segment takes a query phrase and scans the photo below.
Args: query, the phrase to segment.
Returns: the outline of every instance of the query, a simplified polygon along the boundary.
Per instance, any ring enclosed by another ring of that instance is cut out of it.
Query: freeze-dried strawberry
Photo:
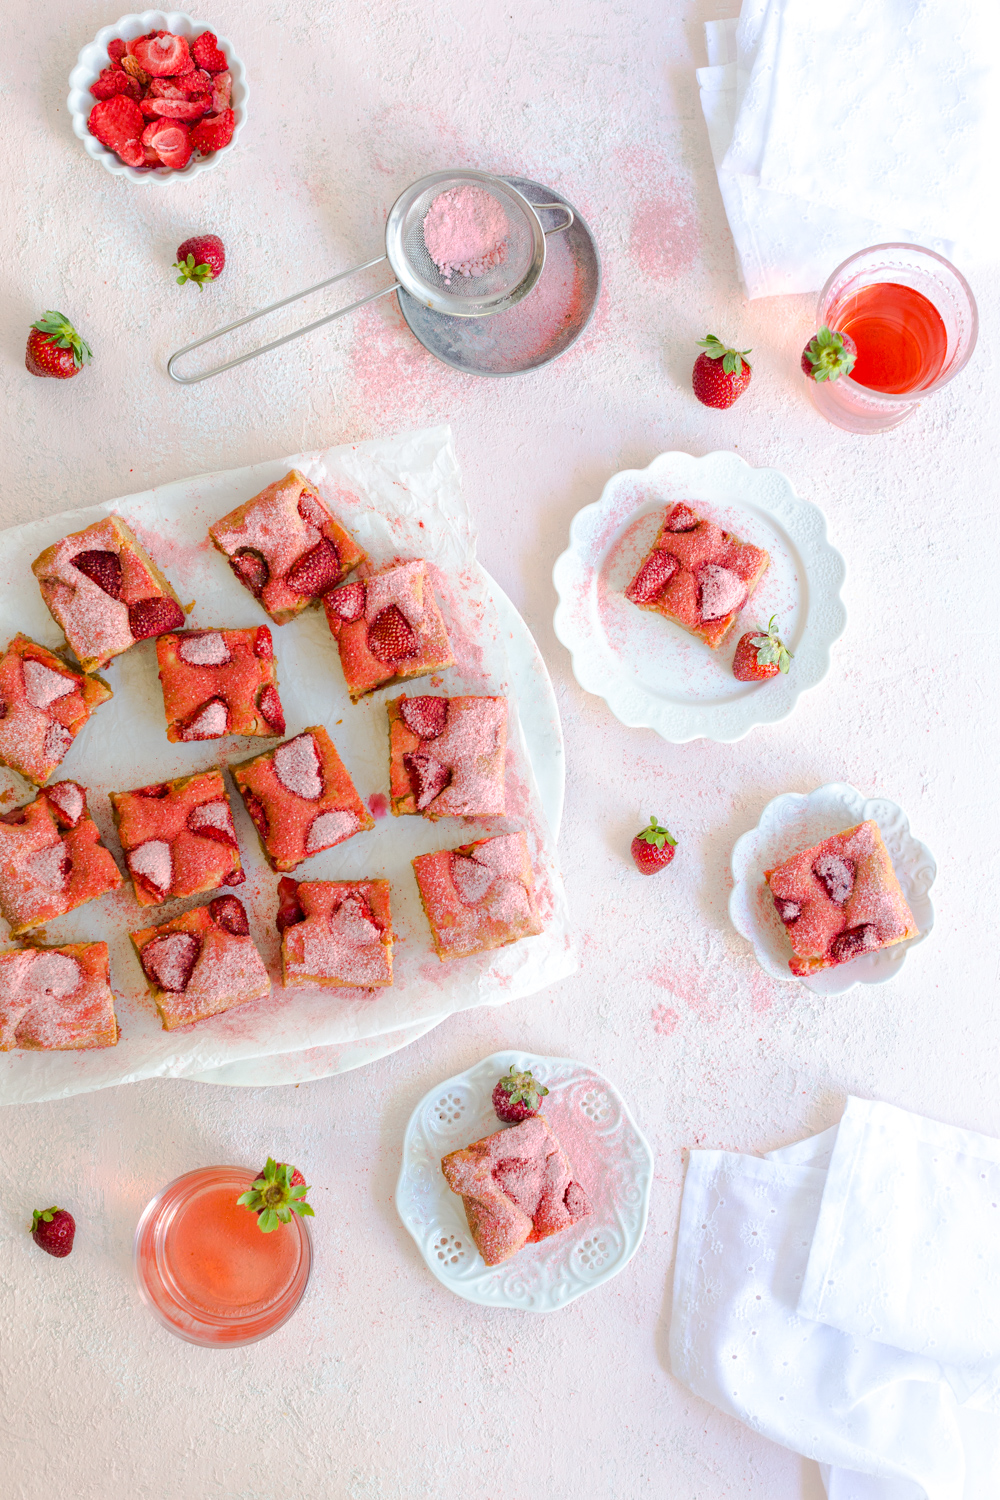
[[[144,139],[143,143],[144,149],[144,163],[146,167],[155,168],[164,165],[157,151],[150,145],[146,144]]]
[[[324,537],[319,543],[299,558],[289,571],[286,580],[289,587],[297,592],[312,597],[316,597],[328,591],[341,577],[341,568],[339,552],[333,542]]]
[[[219,738],[228,732],[230,718],[228,705],[223,698],[216,696],[202,705],[181,731],[181,740],[190,741]]]
[[[166,35],[166,32],[158,32],[154,30],[140,36],[129,39],[126,43],[126,55],[134,57],[136,47],[145,41],[155,39],[157,36]]]
[[[400,707],[400,714],[408,728],[422,740],[428,740],[438,737],[445,729],[448,716],[448,699],[430,696],[403,697]]]
[[[277,930],[281,933],[289,926],[294,925],[305,920],[305,913],[298,897],[298,882],[289,877],[282,877],[278,883],[278,910],[276,918]]]
[[[157,118],[149,124],[143,134],[142,141],[148,152],[152,151],[158,160],[151,165],[161,164],[179,170],[186,166],[193,153],[186,124],[182,120]]]
[[[183,611],[176,601],[166,596],[160,596],[141,600],[129,605],[129,628],[136,640],[145,639],[182,626],[185,619]]]
[[[477,905],[494,882],[494,871],[472,858],[451,852],[451,870],[453,882],[460,898],[466,905]]]
[[[72,565],[87,577],[113,599],[120,600],[122,589],[122,569],[119,557],[114,552],[103,550],[89,550],[77,554],[72,559]]]
[[[450,782],[452,773],[450,768],[429,754],[417,753],[403,755],[403,764],[408,774],[415,796],[418,810],[423,811]]]
[[[166,991],[178,993],[186,989],[201,949],[201,940],[195,933],[176,931],[162,934],[154,938],[142,949],[140,960],[145,973],[152,983]]]
[[[231,108],[214,115],[208,115],[199,120],[192,131],[192,146],[202,154],[223,148],[230,143],[235,129],[235,114]]]
[[[658,598],[680,565],[677,558],[665,551],[656,550],[650,556],[627,588],[626,594],[629,599],[638,604],[648,603]]]
[[[665,523],[665,529],[673,533],[679,533],[693,530],[699,525],[699,518],[690,507],[683,503],[676,504],[667,517]]]
[[[232,83],[231,73],[227,70],[214,76],[211,103],[211,108],[214,113],[220,113],[228,109],[231,103]]]
[[[142,104],[142,112],[145,117],[165,117],[177,122],[189,123],[200,120],[205,113],[207,106],[207,100],[191,99],[174,99],[154,98],[146,96]]]
[[[118,94],[127,95],[137,102],[141,95],[141,88],[137,80],[119,67],[108,67],[102,71],[89,90],[97,100],[106,100]]]
[[[261,714],[276,735],[284,735],[286,727],[283,711],[277,691],[273,684],[266,684],[258,696],[258,707]]]
[[[187,818],[187,825],[190,831],[214,841],[234,847],[238,847],[228,802],[222,800],[200,804],[192,809]]]
[[[347,623],[360,619],[364,612],[366,599],[365,585],[359,581],[336,590],[328,595],[326,602],[331,611]]]
[[[219,73],[228,69],[228,61],[225,53],[218,47],[216,34],[210,31],[206,31],[197,37],[190,48],[196,65],[210,73]]]
[[[321,531],[329,518],[315,496],[308,490],[303,490],[298,499],[297,508],[299,514],[306,523]]]
[[[715,563],[706,563],[701,569],[698,576],[700,612],[703,622],[720,619],[741,607],[747,597],[747,586],[743,579],[733,571]]]
[[[76,783],[71,781],[62,781],[46,789],[46,795],[50,803],[54,805],[60,825],[69,828],[76,826],[86,807],[85,791]]]
[[[149,86],[149,96],[153,98],[176,99],[189,99],[201,96],[212,97],[215,85],[212,76],[204,71],[193,68],[190,73],[167,78],[155,78]]]
[[[274,750],[273,761],[275,775],[287,790],[306,800],[317,800],[323,793],[323,782],[319,752],[314,737],[310,734],[302,734]]]
[[[151,77],[167,76],[188,71],[190,53],[187,38],[166,32],[151,39],[147,38],[136,43],[130,54]]]
[[[255,655],[261,659],[272,659],[274,654],[271,633],[268,627],[259,626],[256,632],[253,649]]]
[[[209,914],[216,925],[236,936],[249,936],[249,925],[247,915],[241,902],[235,896],[226,895],[212,899],[208,905]]]
[[[185,636],[180,639],[178,646],[178,655],[181,660],[189,665],[202,667],[227,665],[232,659],[231,653],[221,632],[214,631]]]
[[[330,811],[319,814],[310,825],[305,845],[306,855],[317,853],[342,841],[358,831],[359,823],[356,813],[348,809]]]
[[[42,709],[77,690],[77,681],[72,677],[66,676],[41,663],[30,658],[23,658],[22,669],[26,696],[32,706]]]
[[[254,549],[245,549],[236,553],[230,560],[230,566],[240,580],[258,598],[269,579],[269,567],[263,555]]]
[[[170,845],[163,840],[147,840],[126,854],[126,860],[134,879],[146,888],[159,901],[165,900],[172,882],[173,866]]]
[[[396,605],[392,604],[380,612],[368,630],[367,635],[368,650],[382,663],[390,664],[408,659],[416,654],[419,648],[418,639],[405,617]]]
[[[109,42],[107,50],[109,58],[111,63],[120,65],[123,57],[126,55],[126,42],[120,38],[114,38]]]
[[[126,94],[117,94],[110,98],[98,101],[90,113],[88,124],[90,132],[105,146],[116,153],[127,165],[139,166],[144,164],[144,150],[140,139],[143,128],[143,115],[137,103]]]

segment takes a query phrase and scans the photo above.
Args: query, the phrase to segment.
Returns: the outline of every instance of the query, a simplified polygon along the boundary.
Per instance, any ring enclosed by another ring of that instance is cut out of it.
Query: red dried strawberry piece
[[[382,610],[367,631],[368,649],[375,658],[387,665],[406,660],[417,654],[419,647],[418,639],[402,612],[393,604]]]
[[[199,835],[234,848],[238,847],[228,802],[221,800],[201,804],[192,809],[188,815],[187,826],[190,831]]]
[[[316,597],[326,592],[338,582],[342,572],[338,550],[333,542],[323,537],[319,543],[298,559],[288,573],[286,581],[289,587],[299,593],[312,597]]]
[[[137,42],[131,50],[131,54],[143,69],[152,77],[168,76],[189,70],[190,51],[186,38],[166,32],[151,38],[145,38]]]
[[[151,839],[126,852],[127,864],[134,880],[144,888],[158,901],[163,901],[169,892],[173,879],[173,863],[170,845],[162,839]]]
[[[310,490],[303,490],[297,503],[297,509],[300,516],[305,522],[319,531],[323,530],[329,519],[317,498]],[[218,78],[214,82],[218,85]]]
[[[181,627],[185,622],[184,612],[176,601],[166,596],[159,596],[141,600],[129,605],[128,613],[130,631],[136,640],[146,639]]]
[[[192,132],[192,145],[203,154],[223,148],[230,143],[235,129],[235,115],[232,109],[227,109],[218,114],[206,116],[197,123]]]
[[[360,619],[364,613],[366,598],[365,584],[356,581],[327,595],[325,602],[329,609],[342,620],[349,623]]]
[[[73,781],[63,781],[46,789],[46,794],[49,801],[56,809],[57,822],[68,829],[76,827],[86,807],[86,797],[83,788]]]
[[[256,632],[253,649],[255,656],[261,659],[273,659],[274,654],[272,636],[269,628],[265,626],[259,626]]]
[[[122,58],[126,55],[126,42],[120,38],[114,38],[109,42],[107,50],[109,58],[112,64],[116,64],[120,66]]]
[[[141,788],[135,789],[134,795],[158,800],[167,797],[170,791],[170,786],[166,783],[152,784]]]
[[[674,506],[666,519],[665,528],[670,532],[674,533],[690,531],[696,528],[699,523],[699,518],[690,507],[682,503]]]
[[[235,554],[230,560],[230,566],[240,580],[258,598],[269,579],[269,566],[262,554],[254,549],[243,549]]]
[[[225,886],[236,886],[245,883],[246,879],[246,875],[242,868],[235,868],[222,880],[221,884]]]
[[[705,563],[698,574],[700,612],[702,620],[708,622],[722,618],[739,609],[746,600],[747,588],[743,579],[733,571],[715,563]]]
[[[285,789],[306,800],[317,800],[321,797],[324,787],[320,757],[315,737],[309,733],[304,733],[276,748],[272,759],[273,769],[278,780]]]
[[[626,591],[627,597],[634,602],[640,604],[650,603],[659,597],[680,566],[678,560],[672,554],[659,550],[652,553]]]
[[[232,78],[229,70],[221,73],[214,75],[211,99],[211,109],[213,113],[220,114],[231,107],[232,89]]]
[[[126,94],[117,94],[110,98],[98,101],[90,112],[88,127],[92,135],[110,150],[115,152],[126,165],[143,166],[145,153],[140,139],[143,128],[143,114],[138,104]]]
[[[284,735],[286,727],[285,719],[279,697],[276,689],[272,684],[268,684],[263,687],[258,697],[258,708],[261,714],[276,735]]]
[[[138,82],[121,68],[109,67],[102,71],[89,90],[97,100],[107,100],[119,94],[127,95],[137,102],[140,98],[142,91]]]
[[[146,97],[142,104],[142,111],[145,117],[168,117],[176,122],[190,123],[201,119],[207,109],[207,101],[177,99],[154,98]]]
[[[155,149],[147,144],[144,144],[145,164],[147,167],[154,168],[164,164]]]
[[[792,925],[801,916],[802,905],[800,901],[790,899],[775,897],[774,901],[775,907],[780,918],[785,925]]]
[[[433,800],[451,781],[451,769],[430,755],[422,753],[404,754],[403,761],[415,795],[418,810],[423,811]]]
[[[247,811],[255,825],[261,838],[266,840],[269,827],[267,815],[263,805],[254,793],[248,789],[242,789],[242,795]]]
[[[154,938],[141,950],[140,961],[147,978],[162,990],[174,993],[181,993],[186,989],[201,950],[201,940],[195,933],[175,931],[162,934]]]
[[[193,69],[190,73],[169,78],[155,78],[149,88],[149,96],[153,98],[174,99],[189,99],[201,96],[212,97],[214,85],[212,77],[206,71]]]
[[[846,962],[877,946],[878,940],[874,924],[866,923],[844,931],[834,938],[830,946],[829,955],[837,963]]]
[[[122,591],[122,569],[120,559],[116,553],[104,550],[88,550],[78,554],[71,560],[74,566],[113,599],[120,600]]]
[[[180,731],[182,740],[189,741],[219,738],[228,732],[230,720],[229,708],[224,698],[215,696],[203,704]]]
[[[235,936],[249,936],[249,925],[247,915],[242,903],[234,896],[227,895],[213,899],[208,906],[209,913],[214,923]]]
[[[154,39],[159,36],[166,35],[166,32],[154,30],[137,37],[129,39],[126,43],[126,51],[128,55],[134,57],[136,47],[144,41]]]
[[[142,140],[145,147],[155,153],[160,163],[176,170],[181,170],[186,166],[193,153],[187,127],[183,121],[176,119],[157,119],[150,124],[143,133]]]
[[[278,910],[276,920],[277,931],[281,934],[287,927],[305,920],[305,913],[298,898],[298,882],[289,877],[282,877],[278,884]]]
[[[196,65],[212,74],[224,71],[228,68],[228,61],[225,53],[218,47],[216,34],[210,31],[206,31],[197,37],[190,48]]]
[[[855,876],[855,867],[852,861],[831,853],[827,853],[819,857],[812,866],[812,872],[823,885],[831,901],[838,905],[843,905],[853,891]]]
[[[430,696],[417,696],[403,699],[400,705],[400,714],[407,727],[422,740],[429,740],[437,737],[444,731],[448,716],[448,699]]]

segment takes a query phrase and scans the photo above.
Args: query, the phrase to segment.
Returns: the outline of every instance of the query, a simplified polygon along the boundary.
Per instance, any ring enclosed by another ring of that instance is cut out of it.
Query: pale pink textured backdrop
[[[811,298],[743,304],[692,75],[703,61],[701,24],[736,0],[514,0],[491,7],[406,0],[220,0],[199,16],[236,41],[251,83],[251,115],[237,153],[188,187],[136,189],[92,164],[71,134],[63,101],[76,52],[117,10],[94,0],[10,0],[3,17],[2,412],[2,525],[191,474],[445,420],[452,422],[484,561],[523,611],[552,670],[564,719],[570,775],[561,850],[583,949],[582,975],[531,1001],[459,1016],[405,1052],[342,1078],[265,1092],[162,1082],[2,1113],[0,1325],[4,1496],[236,1500],[544,1495],[591,1500],[816,1500],[819,1472],[687,1395],[665,1371],[669,1278],[686,1146],[761,1150],[832,1122],[848,1089],[998,1133],[997,1055],[995,666],[985,642],[997,615],[996,275],[972,272],[985,334],[968,372],[896,434],[857,439],[824,424],[807,404],[795,366],[811,325]],[[729,745],[672,745],[622,726],[577,687],[552,632],[551,567],[575,510],[596,498],[608,475],[675,446],[698,454],[722,447],[787,472],[797,490],[821,504],[848,563],[849,627],[829,677],[788,722]],[[402,1129],[414,1102],[437,1080],[506,1045],[588,1059],[621,1086],[658,1155],[650,1228],[640,1255],[618,1279],[547,1320],[477,1309],[452,1297],[428,1275],[391,1205]],[[194,334],[377,252],[387,205],[416,176],[454,163],[523,174],[556,186],[588,216],[604,252],[605,290],[589,333],[560,364],[514,383],[477,381],[446,370],[414,343],[388,301],[238,373],[186,390],[165,379],[164,357]],[[773,795],[837,779],[900,802],[938,859],[937,928],[892,984],[825,1001],[765,978],[726,921],[728,851]],[[138,1306],[130,1281],[130,1240],[139,1208],[166,1179],[202,1163],[258,1160],[268,1151],[303,1164],[316,1187],[317,1273],[299,1316],[273,1339],[244,1352],[206,1353],[169,1338]],[[29,379],[22,365],[28,323],[48,306],[70,314],[97,351],[93,368],[70,385]],[[709,330],[754,348],[752,388],[728,415],[701,409],[688,388],[694,341]],[[202,294],[175,286],[168,269],[176,245],[192,230],[219,231],[230,250],[225,279]],[[78,1249],[67,1263],[42,1257],[23,1232],[32,1207],[59,1200],[79,1215]],[[627,862],[628,839],[651,810],[681,839],[673,869],[647,882]]]

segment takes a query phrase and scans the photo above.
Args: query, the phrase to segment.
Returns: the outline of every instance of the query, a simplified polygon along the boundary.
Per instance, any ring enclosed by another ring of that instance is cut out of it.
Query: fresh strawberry
[[[648,826],[633,839],[631,845],[631,855],[639,871],[646,875],[651,875],[669,864],[674,856],[676,841],[667,829],[658,824],[656,817],[652,814]]]
[[[832,330],[824,325],[802,351],[800,363],[801,369],[806,376],[818,382],[836,380],[841,374],[850,374],[857,356],[857,346],[848,334]]]
[[[180,628],[185,622],[184,612],[176,601],[166,596],[160,596],[140,600],[128,606],[129,628],[135,640],[144,639]]]
[[[496,1084],[492,1093],[493,1107],[500,1120],[506,1123],[515,1124],[537,1114],[541,1106],[541,1099],[550,1091],[534,1080],[531,1071],[519,1072],[512,1063],[509,1073],[504,1075]]]
[[[326,598],[326,603],[331,611],[345,622],[349,623],[360,619],[364,613],[366,601],[365,585],[359,581],[332,591]]]
[[[190,237],[177,248],[177,258],[174,268],[180,273],[176,281],[182,285],[189,281],[195,282],[201,290],[205,282],[217,279],[224,268],[226,259],[224,246],[218,236],[209,234]]]
[[[626,591],[626,596],[633,602],[641,605],[657,599],[680,566],[677,558],[665,551],[657,550],[652,553]]]
[[[231,108],[214,115],[207,115],[197,123],[192,132],[192,143],[196,150],[204,154],[223,148],[231,141],[235,128],[235,114]]]
[[[91,350],[62,313],[50,310],[33,324],[27,340],[25,364],[29,372],[37,376],[63,379],[72,378],[92,357]]]
[[[90,112],[88,127],[91,133],[110,150],[116,153],[126,165],[137,166],[143,165],[145,153],[140,139],[144,128],[142,111],[135,100],[124,94],[118,94],[108,99],[98,101]]]
[[[438,737],[444,731],[448,716],[448,699],[430,696],[416,696],[402,698],[400,705],[400,714],[407,727],[422,740],[430,740]]]
[[[143,146],[154,152],[160,164],[179,170],[186,166],[193,153],[187,126],[183,121],[169,118],[160,118],[147,125],[142,137]]]
[[[33,1211],[33,1218],[30,1230],[32,1237],[37,1245],[55,1258],[64,1258],[72,1252],[76,1227],[74,1217],[67,1211],[54,1206],[48,1209]]]
[[[694,366],[692,380],[694,394],[703,405],[718,409],[725,409],[733,405],[750,383],[751,368],[744,358],[751,350],[740,351],[727,347],[713,334],[698,342],[705,351],[698,356]]]
[[[417,654],[419,647],[417,638],[405,617],[397,606],[393,604],[382,610],[369,628],[367,634],[368,648],[372,655],[385,664],[391,664],[408,659]]]
[[[290,1224],[293,1213],[303,1216],[314,1216],[313,1209],[304,1199],[309,1190],[301,1173],[294,1166],[268,1159],[263,1170],[250,1189],[238,1198],[237,1203],[258,1215],[258,1227],[264,1233],[274,1231],[283,1223]]]
[[[234,936],[249,936],[249,924],[245,909],[240,901],[233,895],[222,895],[209,902],[208,908],[211,920]]]
[[[323,537],[316,545],[300,557],[289,571],[286,580],[288,587],[308,597],[318,597],[332,588],[340,579],[342,571],[338,549],[332,541]]]
[[[278,693],[273,684],[267,684],[262,689],[258,698],[258,709],[275,735],[284,736],[286,728],[286,724]]]
[[[451,781],[452,770],[431,755],[423,753],[403,754],[403,763],[409,777],[419,811],[423,811]]]
[[[277,930],[281,934],[287,927],[305,920],[305,914],[298,896],[298,882],[289,877],[282,877],[278,883],[278,896],[279,904],[276,919]]]
[[[73,566],[87,577],[113,599],[121,600],[123,578],[121,562],[118,554],[105,550],[95,549],[77,553],[71,560]]]
[[[99,76],[91,86],[90,92],[99,100],[106,100],[117,94],[127,94],[134,100],[138,101],[141,95],[140,83],[120,67],[109,67],[101,71]]]
[[[131,54],[142,68],[152,77],[168,76],[189,71],[190,52],[186,38],[167,32],[156,36],[139,40],[131,50]]]
[[[126,42],[118,37],[109,42],[107,51],[111,64],[120,66],[123,58],[126,54]]]
[[[269,566],[263,555],[254,549],[244,549],[233,556],[230,560],[230,566],[240,580],[258,598],[269,579]]]
[[[218,47],[216,34],[210,31],[206,31],[197,37],[191,47],[193,58],[198,67],[210,73],[219,73],[228,69],[229,64],[225,53]]]
[[[733,674],[740,681],[763,681],[782,673],[787,673],[792,656],[775,631],[775,616],[771,616],[766,632],[748,632],[742,636],[737,646],[733,662]]]

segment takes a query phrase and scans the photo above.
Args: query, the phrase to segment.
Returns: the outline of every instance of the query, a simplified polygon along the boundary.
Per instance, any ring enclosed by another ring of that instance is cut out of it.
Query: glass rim
[[[944,267],[955,279],[967,300],[971,318],[971,330],[968,346],[962,358],[949,367],[947,372],[928,385],[910,392],[880,392],[854,381],[849,374],[839,375],[836,385],[844,384],[859,395],[878,404],[895,405],[915,404],[946,385],[966,366],[977,344],[979,328],[978,305],[968,281],[953,263],[936,251],[913,242],[893,241],[879,243],[854,252],[840,263],[829,276],[819,294],[817,308],[821,321],[825,321],[825,305],[837,281],[853,263],[880,252],[904,251],[924,256]]]

